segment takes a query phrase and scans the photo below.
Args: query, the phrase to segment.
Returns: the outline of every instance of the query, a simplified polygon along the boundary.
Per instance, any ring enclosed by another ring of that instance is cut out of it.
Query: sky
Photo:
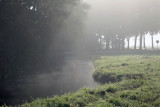
[[[106,6],[108,6],[106,3],[107,0],[85,0],[83,1],[90,5],[90,9],[88,11],[88,17],[87,22],[90,28],[92,25],[92,24],[96,25],[94,24],[101,25],[97,23],[101,23],[101,20],[103,20],[108,16],[106,16],[103,14],[107,11],[106,8],[107,10]],[[151,37],[150,35],[146,35],[146,45],[147,47],[151,47]],[[156,41],[157,40],[159,40],[160,42],[160,34],[156,35],[154,35],[154,46],[157,46]],[[134,46],[134,39],[133,36],[130,40],[130,46]],[[139,44],[139,39],[138,37],[137,44],[138,46]],[[93,31],[90,32],[95,31],[96,31],[96,29],[89,29]],[[96,33],[100,33],[98,32],[93,32]],[[124,3],[125,0],[123,0]],[[97,28],[99,28],[98,25]],[[117,3],[116,5],[118,5]]]

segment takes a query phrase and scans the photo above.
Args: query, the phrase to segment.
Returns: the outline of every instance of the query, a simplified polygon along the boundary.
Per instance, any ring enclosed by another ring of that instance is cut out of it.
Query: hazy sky
[[[103,23],[100,21],[103,20],[108,16],[104,15],[106,14],[106,11],[108,11],[106,7],[108,6],[112,6],[113,5],[108,5],[107,2],[107,0],[84,0],[84,2],[87,2],[90,6],[90,8],[88,12],[88,20],[87,22],[89,27],[91,28],[92,25],[97,25],[97,28],[99,28],[99,26],[103,26]],[[150,47],[151,45],[151,37],[150,35],[146,35],[146,46]],[[156,40],[160,40],[160,35],[155,35],[154,38],[154,45],[157,46],[156,41]],[[134,6],[133,4],[132,6],[132,3],[129,3],[130,2],[127,0],[123,0],[122,4],[123,3],[124,5],[126,1],[127,2],[129,2],[127,4],[130,4],[130,5],[131,6],[127,8],[130,8]],[[135,45],[134,44],[134,38],[131,38],[130,43],[131,46]],[[117,6],[120,2],[121,3],[121,1],[117,1],[117,0],[115,2]],[[93,31],[95,34],[96,30],[97,29],[92,30],[94,29],[90,29],[92,33]],[[139,43],[139,39],[138,37],[137,46]],[[98,23],[102,23],[102,25],[100,24]],[[99,33],[98,31],[97,33]]]

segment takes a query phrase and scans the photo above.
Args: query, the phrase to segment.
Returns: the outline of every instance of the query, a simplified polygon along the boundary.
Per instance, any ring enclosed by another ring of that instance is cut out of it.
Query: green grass
[[[135,55],[131,56],[107,56],[101,57],[96,60],[95,60],[94,64],[96,68],[95,67],[95,71],[93,75],[93,76],[96,81],[101,83],[112,82],[122,81],[124,79],[149,79],[151,73],[156,73],[156,71],[160,71],[160,66],[159,68],[160,62],[160,57],[158,56],[148,56],[138,55]]]
[[[19,106],[24,107],[160,107],[160,56],[156,55],[151,55],[147,56],[143,55],[136,55],[128,56],[124,55],[126,56],[105,56],[97,58],[94,62],[95,67],[95,71],[93,74],[94,79],[103,85],[100,86],[94,89],[86,88],[81,89],[75,93],[69,93],[62,96],[58,96],[51,98],[41,99],[41,98],[33,100],[33,101],[29,103],[29,102]]]

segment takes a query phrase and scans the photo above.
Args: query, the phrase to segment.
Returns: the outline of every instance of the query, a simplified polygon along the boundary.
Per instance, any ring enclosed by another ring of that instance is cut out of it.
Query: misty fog
[[[157,0],[151,1],[153,0],[147,0],[147,2],[143,1],[139,2],[135,0],[121,0],[117,1],[109,0],[83,0],[90,5],[90,9],[88,10],[87,27],[88,34],[94,36],[98,33],[101,35],[108,35],[107,33],[108,29],[112,29],[111,27],[118,22],[115,21],[119,20],[123,23],[127,23],[125,22],[129,19],[130,21],[132,17],[136,17],[137,13],[136,14],[134,13],[138,10],[137,7],[140,6],[142,7],[142,12],[143,10],[143,6],[142,6],[143,4],[145,8],[146,5],[152,5],[155,7],[149,7],[150,11],[155,8],[159,8],[158,7],[160,4],[160,2]],[[146,47],[148,47],[150,49],[152,44],[151,41],[151,35],[146,33],[146,39],[145,37]],[[154,45],[157,46],[156,41],[156,40],[160,40],[160,34],[158,33],[154,35]],[[135,37],[131,37],[130,40],[130,45],[133,49],[134,45]],[[137,42],[137,46],[139,46],[139,42],[140,40],[138,36]],[[127,40],[125,40],[125,45],[127,48]],[[113,30],[113,32],[116,32],[114,29]],[[155,20],[153,17],[152,20]],[[146,17],[144,16],[144,18],[148,18]],[[123,13],[123,14],[121,13],[122,11]],[[122,18],[122,19],[119,18],[123,17]],[[148,23],[147,20],[146,23]],[[122,25],[121,25],[119,26],[124,26]],[[140,17],[142,17],[141,15]]]
[[[39,98],[46,97],[50,97],[58,95],[62,95],[66,93],[78,91],[77,90],[84,87],[88,87],[93,88],[97,86],[92,77],[93,69],[94,69],[91,60],[77,57],[67,57],[65,61],[65,64],[61,66],[61,68],[56,69],[58,70],[51,69],[48,71],[32,71],[34,72],[38,72],[35,74],[22,76],[16,80],[14,84],[9,84],[11,85],[5,88],[7,89],[3,92],[7,94],[11,93],[9,94],[11,95],[7,98],[6,103],[15,104],[19,103],[23,103],[27,101],[28,100],[29,101],[33,98],[41,97]]]
[[[160,0],[64,0],[30,0],[32,1],[18,0],[13,1],[7,0],[0,0],[0,105],[5,104],[3,103],[16,105],[30,101],[34,98],[43,98],[50,97],[76,91],[84,87],[94,88],[98,86],[93,77],[94,67],[94,60],[103,55],[112,55],[141,53],[145,52],[152,53],[160,49],[159,43],[160,39]]]

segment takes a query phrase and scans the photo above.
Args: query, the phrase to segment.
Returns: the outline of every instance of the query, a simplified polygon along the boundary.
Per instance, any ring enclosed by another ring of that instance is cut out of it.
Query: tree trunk
[[[153,37],[153,35],[151,35],[152,47],[153,50],[154,48]]]
[[[117,46],[117,39],[115,39],[114,46],[115,44],[115,49],[119,48]]]
[[[100,39],[99,43],[100,45],[99,46],[101,50],[102,48],[101,44],[102,46],[102,40],[100,36],[99,41]]]
[[[101,44],[101,37],[99,38],[100,42],[100,46]]]
[[[144,45],[144,49],[146,49],[145,40],[145,36],[144,34],[143,41]]]
[[[115,41],[116,40],[112,39],[112,49],[115,49]]]
[[[135,36],[135,42],[134,47],[135,51],[136,49],[137,45],[136,47],[137,43],[136,45],[137,41],[137,36]]]
[[[124,49],[124,44],[125,46],[124,39],[123,37],[122,39],[122,41],[121,46],[122,44],[122,49]]]
[[[142,35],[140,35],[140,41],[139,50],[142,50]]]
[[[109,41],[110,40],[106,39],[106,50],[110,49],[109,48]]]
[[[119,38],[117,41],[117,48],[120,49],[121,47],[121,40]]]
[[[128,45],[128,50],[130,46],[130,44],[129,46],[130,40],[130,36],[128,39],[127,37]]]

